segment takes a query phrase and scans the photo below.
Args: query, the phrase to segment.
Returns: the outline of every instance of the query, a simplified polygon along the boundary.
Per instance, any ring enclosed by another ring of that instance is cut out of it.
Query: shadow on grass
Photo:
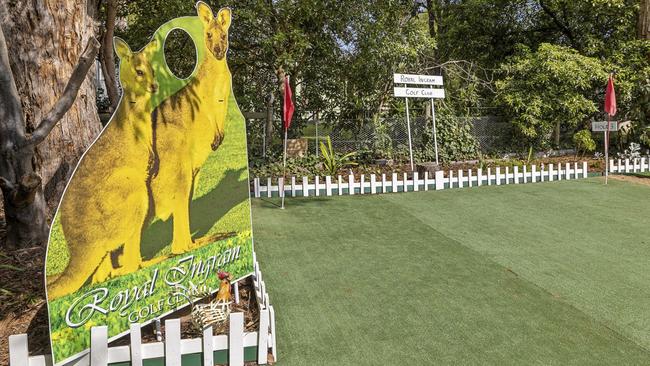
[[[200,238],[208,233],[215,223],[223,217],[233,208],[248,198],[247,183],[244,179],[240,179],[245,168],[236,170],[232,169],[227,170],[225,175],[212,190],[203,196],[194,200],[190,204],[190,225],[194,239]],[[173,217],[165,221],[159,220],[152,223],[143,233],[141,244],[141,253],[144,260],[152,259],[163,249],[171,244],[173,232]]]
[[[285,209],[289,209],[292,207],[308,207],[326,203],[333,201],[333,198],[299,197],[293,198],[287,197],[285,200]],[[281,198],[277,197],[270,198],[266,197],[256,199],[260,207],[272,209],[281,207]]]

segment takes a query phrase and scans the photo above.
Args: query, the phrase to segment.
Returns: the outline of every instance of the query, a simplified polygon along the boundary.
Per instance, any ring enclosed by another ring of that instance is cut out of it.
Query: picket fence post
[[[229,347],[229,366],[244,366],[244,348],[243,344],[244,326],[244,313],[236,312],[238,313],[230,313],[229,336],[228,335]]]
[[[165,366],[181,366],[181,353],[180,342],[181,338],[180,331],[180,319],[169,319],[165,321]]]
[[[92,328],[91,329],[90,363],[91,366],[108,366],[108,326],[97,326]]]
[[[283,177],[279,177],[278,180],[278,197],[283,197],[285,193],[285,181],[284,183],[285,178]]]
[[[260,179],[258,178],[254,178],[254,197],[256,198],[260,198]]]
[[[130,326],[130,348],[131,366],[142,366],[143,362],[141,344],[141,328],[140,324],[136,323],[132,323]]]
[[[27,360],[29,359],[28,338],[27,334],[20,334],[16,335],[10,335],[9,338],[9,366],[20,366],[25,365]]]
[[[444,188],[444,172],[441,170],[439,170],[435,172],[435,190],[443,190]]]
[[[267,364],[268,346],[268,339],[269,317],[269,309],[265,309],[260,311],[259,316],[258,343],[258,354],[257,358],[258,360],[258,364]],[[207,365],[213,365],[212,363]]]
[[[214,343],[213,334],[213,330],[212,326],[206,326],[203,330],[202,344],[203,358],[203,365],[214,365],[213,355]],[[135,364],[131,366],[136,366]]]
[[[274,361],[277,362],[278,358],[277,357],[277,345],[276,341],[275,322],[275,318],[274,307],[270,304],[269,309],[270,328],[271,330],[271,339],[272,353]]]
[[[331,176],[326,176],[326,196],[332,196],[332,189]]]

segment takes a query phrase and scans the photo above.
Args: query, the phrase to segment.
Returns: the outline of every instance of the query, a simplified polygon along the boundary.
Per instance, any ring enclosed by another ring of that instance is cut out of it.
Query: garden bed
[[[259,327],[259,305],[255,295],[255,290],[252,278],[249,277],[239,282],[239,293],[240,299],[238,304],[234,303],[231,306],[231,312],[240,312],[244,314],[244,330],[247,332],[257,331]],[[194,338],[202,336],[204,330],[192,323],[191,308],[189,306],[168,315],[161,319],[161,329],[163,336],[165,333],[165,319],[180,319],[181,323],[181,338]],[[151,323],[141,328],[142,342],[144,343],[157,342],[155,323]],[[229,328],[229,323],[225,322],[213,327],[213,335],[228,334]],[[112,347],[117,346],[128,345],[130,341],[129,336],[127,335],[108,344]],[[197,304],[204,304],[209,302],[207,298],[196,303]]]
[[[539,166],[552,164],[556,166],[560,164],[572,163],[576,161],[587,161],[589,173],[604,172],[604,159],[588,158],[578,158],[574,155],[565,155],[533,159],[529,162],[518,159],[499,159],[463,161],[440,164],[439,169],[447,171],[452,170],[474,170],[501,167],[501,168],[517,166],[521,168],[525,165],[535,165]],[[282,163],[270,163],[260,167],[251,167],[251,180],[255,178],[265,179],[269,177],[277,178],[283,176],[289,180],[291,176],[312,178],[316,176],[324,176],[329,175],[313,157],[305,159],[293,159],[288,160],[286,173],[283,174]],[[339,170],[333,176],[341,175],[346,183],[349,176],[353,175],[357,182],[363,174],[367,176],[373,174],[379,176],[383,174],[390,175],[397,172],[400,176],[405,172],[409,178],[413,178],[410,163],[406,162],[390,162],[386,164],[366,163],[347,167]]]

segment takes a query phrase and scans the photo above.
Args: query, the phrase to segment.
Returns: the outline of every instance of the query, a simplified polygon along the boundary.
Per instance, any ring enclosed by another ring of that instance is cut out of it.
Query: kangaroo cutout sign
[[[46,265],[46,279],[53,360],[56,366],[74,360],[89,350],[91,326],[107,325],[109,340],[127,334],[131,322],[147,323],[187,305],[197,291],[215,291],[219,288],[218,270],[228,271],[235,281],[253,273],[253,249],[249,194],[245,124],[231,91],[231,77],[226,60],[231,13],[229,9],[221,9],[216,15],[204,2],[198,2],[196,16],[177,18],[162,25],[145,47],[134,53],[122,39],[115,38],[114,47],[120,61],[120,78],[124,96],[107,126],[81,159],[66,188],[50,232]],[[188,79],[179,79],[171,73],[164,59],[164,44],[167,36],[172,29],[180,29],[188,33],[196,46],[196,67]]]

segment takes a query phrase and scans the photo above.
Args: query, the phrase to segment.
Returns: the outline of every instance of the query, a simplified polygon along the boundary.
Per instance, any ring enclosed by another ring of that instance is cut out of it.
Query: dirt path
[[[646,186],[650,186],[650,178],[643,178],[635,176],[627,175],[611,175],[610,178],[611,179],[637,184],[646,185]]]

